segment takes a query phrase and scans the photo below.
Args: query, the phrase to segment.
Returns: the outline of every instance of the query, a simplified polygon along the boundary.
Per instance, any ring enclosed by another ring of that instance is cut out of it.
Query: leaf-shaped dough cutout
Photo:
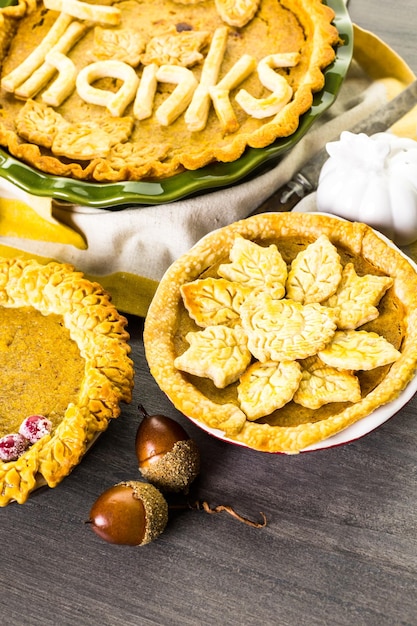
[[[216,8],[219,15],[223,21],[231,26],[241,28],[251,21],[255,14],[261,1],[259,0],[215,0]]]
[[[326,235],[321,235],[316,241],[308,245],[306,249],[299,253],[292,263],[286,284],[287,298],[306,304],[316,302],[322,302],[334,294],[340,282],[342,273],[342,264],[337,250]]]
[[[229,280],[241,283],[252,288],[260,288],[273,289],[276,297],[283,297],[285,293],[285,284],[287,277],[287,266],[275,244],[265,247],[259,245],[240,236],[237,236],[230,252],[230,257],[231,263],[219,265],[218,274]]]
[[[169,65],[173,65],[185,67],[191,67],[203,59],[202,49],[206,47],[210,40],[210,33],[206,31],[189,30],[181,32],[174,31],[163,34],[157,35],[150,40],[147,45],[145,54],[142,55],[141,62],[145,65],[149,65],[155,62],[158,66]]]
[[[247,347],[247,338],[243,330],[239,327],[233,329],[228,326],[210,326],[202,331],[187,333],[186,338],[190,345],[184,353],[175,359],[174,364],[176,368],[194,375],[211,379],[217,388],[223,388],[236,381],[247,368],[251,360],[251,355]]]
[[[358,378],[350,371],[341,370],[325,365],[319,358],[312,358],[313,364],[302,362],[302,377],[299,386],[294,395],[293,400],[297,403],[307,408],[315,410],[326,404],[334,402],[357,402],[361,400],[361,391]]]
[[[253,291],[248,287],[222,278],[218,279],[209,277],[210,278],[201,279],[185,284],[181,286],[181,293],[184,304],[190,316],[199,326],[204,327],[220,324],[230,326],[240,323],[240,307],[245,298]]]
[[[74,159],[80,160],[91,159],[105,156],[109,153],[111,146],[111,139],[107,132],[101,128],[97,128],[94,124],[81,123],[77,123],[58,130],[55,134],[51,149],[54,154]]]
[[[146,47],[146,38],[135,29],[127,28],[110,29],[97,26],[94,31],[94,44],[92,54],[93,61],[104,60],[120,60],[134,67],[138,66],[140,62],[142,53]]]
[[[253,363],[241,377],[238,389],[238,397],[241,409],[246,415],[248,420],[252,421],[269,414],[283,406],[292,399],[301,379],[301,368],[298,362],[292,361],[278,363],[271,361],[264,363]]]
[[[300,303],[285,299],[275,299],[269,292],[254,292],[244,302],[241,307],[241,317],[242,325],[248,336],[248,348],[261,363],[269,360],[280,361],[302,359],[315,354],[326,346],[332,337],[336,329],[337,314],[334,310],[316,303],[309,304],[304,306]]]
[[[325,302],[326,305],[337,309],[338,313],[338,328],[347,330],[356,328],[378,317],[379,313],[378,309],[376,308],[385,292],[392,286],[394,280],[390,277],[372,275],[358,276],[352,263],[348,263],[344,268],[342,274],[342,278],[336,293]]]
[[[346,331],[337,331],[332,339],[325,349],[318,352],[319,358],[326,364],[339,369],[356,370],[370,370],[380,366],[389,364],[397,360],[402,355],[399,351],[383,337],[374,332],[348,330]]]
[[[32,143],[36,143],[47,148],[51,148],[56,133],[69,125],[65,118],[58,113],[51,107],[33,100],[28,100],[20,110],[15,121],[17,131],[20,137]]]

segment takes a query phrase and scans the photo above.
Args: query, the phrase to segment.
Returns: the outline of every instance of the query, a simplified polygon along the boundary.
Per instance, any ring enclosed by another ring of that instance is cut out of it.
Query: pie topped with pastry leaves
[[[152,374],[177,408],[186,415],[210,427],[223,431],[228,438],[263,451],[295,453],[336,433],[397,397],[414,375],[417,362],[417,272],[401,252],[366,225],[319,214],[277,213],[251,217],[209,234],[170,267],[161,282],[149,310],[145,325],[145,350]]]
[[[97,2],[77,0],[18,0],[17,4],[0,10],[1,117],[0,122],[0,144],[15,157],[49,174],[101,182],[166,178],[184,170],[194,170],[213,162],[232,162],[239,158],[248,146],[262,148],[295,132],[301,115],[311,107],[313,94],[324,86],[323,70],[334,60],[339,38],[333,23],[334,11],[318,0],[131,0]]]
[[[128,340],[127,321],[112,305],[110,296],[96,283],[92,283],[70,265],[53,262],[43,265],[34,260],[0,259],[0,382],[2,393],[0,412],[0,508],[13,501],[24,503],[32,492],[41,486],[55,487],[70,473],[111,420],[119,416],[122,402],[130,402],[134,375]]]

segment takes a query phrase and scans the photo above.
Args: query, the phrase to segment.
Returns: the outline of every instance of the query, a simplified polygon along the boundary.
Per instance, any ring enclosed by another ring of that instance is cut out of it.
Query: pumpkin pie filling
[[[80,386],[84,373],[85,363],[76,344],[70,337],[69,331],[64,325],[62,316],[53,314],[45,316],[32,308],[6,309],[0,306],[0,387],[2,391],[2,403],[0,413],[0,437],[19,430],[20,425],[24,418],[31,415],[43,415],[51,421],[54,429],[60,423],[69,404],[77,402]]]

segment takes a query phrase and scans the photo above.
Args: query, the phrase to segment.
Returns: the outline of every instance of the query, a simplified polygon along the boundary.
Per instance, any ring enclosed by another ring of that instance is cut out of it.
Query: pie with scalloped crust
[[[268,213],[237,222],[209,234],[170,267],[162,279],[149,309],[145,324],[144,338],[146,355],[152,375],[177,409],[206,427],[222,431],[227,438],[255,449],[270,452],[296,453],[339,432],[397,397],[414,376],[417,363],[417,271],[398,249],[368,226],[317,213]]]
[[[166,178],[185,170],[194,170],[214,162],[232,162],[239,158],[247,147],[264,148],[279,138],[292,135],[298,127],[300,116],[311,107],[313,94],[324,87],[323,70],[332,63],[339,40],[332,9],[318,0],[125,0],[99,3],[76,0],[18,0],[17,4],[0,10],[0,44],[1,90],[0,145],[15,157],[46,173],[78,179],[101,182]]]
[[[55,487],[80,461],[100,433],[106,429],[111,419],[120,416],[120,402],[130,402],[133,385],[133,364],[130,358],[129,334],[126,329],[127,321],[113,306],[109,295],[96,283],[92,283],[70,265],[53,262],[43,265],[36,260],[0,259],[0,384],[3,391],[0,411],[0,507],[12,501],[24,503],[32,491],[41,486]],[[42,424],[34,430],[33,423]]]

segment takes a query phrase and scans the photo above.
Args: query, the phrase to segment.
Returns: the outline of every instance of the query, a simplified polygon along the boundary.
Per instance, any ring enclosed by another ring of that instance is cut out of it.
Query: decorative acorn
[[[184,509],[202,511],[211,514],[225,512],[240,521],[255,528],[263,528],[266,524],[265,514],[261,513],[262,521],[258,523],[241,516],[230,506],[220,505],[212,507],[205,501],[188,499],[189,487],[198,475],[200,468],[200,454],[197,446],[181,425],[171,418],[161,415],[148,415],[144,408],[139,405],[143,418],[137,430],[135,445],[139,469],[149,483],[132,480],[119,483],[103,492],[97,499],[91,508],[88,522],[97,535],[109,543],[136,546],[141,546],[154,540],[163,532],[168,522],[168,509],[177,510]],[[168,504],[162,492],[182,493],[181,501]]]
[[[197,445],[188,435],[183,427],[177,422],[171,418],[163,415],[149,415],[141,404],[139,408],[143,417],[136,434],[135,447],[140,471],[145,478],[163,492],[188,492],[189,487],[198,475],[200,470],[200,454]]]
[[[91,508],[88,522],[96,534],[107,542],[120,545],[141,546],[151,542],[159,536],[164,530],[168,521],[168,505],[160,491],[150,484],[138,481],[126,481],[117,484],[104,491],[97,499]]]

